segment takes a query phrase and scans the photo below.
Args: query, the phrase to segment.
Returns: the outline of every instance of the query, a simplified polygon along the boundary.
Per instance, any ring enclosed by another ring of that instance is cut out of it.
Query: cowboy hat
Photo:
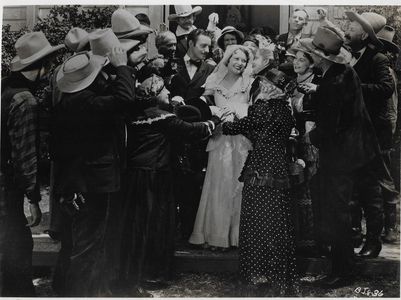
[[[117,37],[110,28],[104,29],[97,30],[89,34],[89,40],[91,51],[94,55],[102,56],[106,56],[112,51],[113,47],[120,46],[125,50],[128,51],[139,44],[140,41],[128,39],[118,39]]]
[[[351,53],[343,47],[343,40],[336,31],[329,27],[319,27],[313,39],[309,38],[300,39],[300,44],[304,47],[311,53],[315,54],[323,58],[338,64],[345,64],[349,63],[352,57]]]
[[[221,32],[220,36],[217,38],[217,42],[218,46],[222,49],[224,49],[224,35],[228,33],[230,34],[234,34],[237,38],[237,43],[241,45],[244,39],[244,34],[240,31],[235,28],[236,27],[230,26],[226,26]]]
[[[38,32],[33,32],[27,33],[22,36],[16,41],[15,46],[16,51],[17,55],[12,59],[10,67],[11,71],[21,71],[32,64],[49,55],[60,49],[65,47],[64,43],[56,46],[51,46],[49,42],[42,31]]]
[[[174,5],[175,9],[175,14],[172,14],[168,16],[168,20],[171,21],[175,21],[177,18],[182,17],[186,17],[192,14],[197,15],[199,15],[202,11],[202,7],[198,6],[195,6],[193,9],[191,5]]]
[[[346,11],[345,13],[349,20],[358,22],[362,27],[364,31],[368,34],[372,41],[375,45],[383,46],[383,45],[376,35],[386,24],[386,19],[385,17],[373,12],[365,12],[361,14],[351,11]]]
[[[128,11],[124,9],[118,9],[112,14],[111,21],[112,29],[115,34],[119,39],[124,38],[132,38],[143,35],[147,35],[155,31],[154,30],[146,26],[140,24],[139,20],[132,14]]]
[[[88,32],[83,29],[76,27],[70,30],[67,34],[65,38],[64,43],[67,47],[68,48],[74,52],[80,52],[89,42],[89,36]]]
[[[86,88],[92,84],[98,75],[105,64],[107,59],[105,57],[94,55],[92,55],[88,52],[81,52],[72,56],[65,61],[62,66],[60,70],[57,74],[57,85],[60,91],[66,93],[72,93],[80,91]]]
[[[396,53],[400,52],[400,48],[394,43],[393,44],[393,39],[395,34],[395,30],[393,27],[386,25],[377,33],[377,35],[378,39],[384,44],[384,48],[391,52]]]

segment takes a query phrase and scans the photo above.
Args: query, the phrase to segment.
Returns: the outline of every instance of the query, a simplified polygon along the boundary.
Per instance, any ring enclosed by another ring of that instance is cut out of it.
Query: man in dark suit
[[[357,73],[361,81],[364,100],[380,145],[382,156],[388,155],[392,145],[392,124],[388,112],[390,105],[392,95],[394,91],[394,82],[389,69],[389,62],[386,56],[378,51],[382,46],[382,44],[375,35],[386,25],[386,19],[381,15],[371,12],[359,14],[350,11],[345,13],[351,22],[349,28],[345,34],[345,43],[352,51],[353,57],[350,63]],[[381,250],[381,235],[383,228],[383,200],[381,183],[383,178],[383,160],[379,157],[377,161],[373,162],[370,168],[359,179],[356,186],[356,190],[360,204],[363,209],[367,224],[366,241],[359,255],[366,258],[377,257]],[[360,224],[360,217],[355,220]]]
[[[182,239],[187,240],[192,232],[193,227],[200,198],[204,176],[204,172],[207,162],[206,143],[190,144],[192,145],[177,143],[176,149],[177,155],[175,180],[176,186],[176,197],[179,208],[179,218],[181,225]],[[172,79],[170,88],[171,96],[179,96],[183,98],[186,104],[191,104],[192,99],[201,97],[204,91],[204,85],[207,78],[212,72],[214,67],[205,62],[211,46],[211,38],[203,29],[195,29],[188,36],[188,50],[186,54],[178,63],[178,72]]]
[[[319,157],[320,161],[319,176],[323,184],[323,191],[324,196],[319,199],[321,219],[325,224],[318,224],[324,230],[326,240],[331,246],[332,274],[320,282],[326,287],[333,288],[349,284],[353,278],[354,272],[354,254],[352,240],[351,218],[349,204],[351,200],[353,185],[356,179],[367,170],[372,161],[379,153],[377,140],[366,108],[363,99],[362,90],[357,74],[348,64],[351,54],[342,47],[343,42],[342,37],[330,28],[320,27],[313,39],[301,39],[300,43],[309,50],[316,67],[322,71],[323,75],[318,87],[311,83],[301,84],[300,88],[306,93],[311,93],[316,100],[316,127],[305,138],[310,141],[319,148]]]
[[[67,274],[66,287],[69,296],[110,296],[109,277],[111,272],[107,269],[107,259],[105,251],[105,237],[108,227],[110,200],[120,188],[121,159],[119,153],[120,146],[118,136],[121,131],[119,127],[121,116],[133,103],[135,99],[134,90],[135,86],[133,68],[127,66],[128,57],[126,51],[119,44],[117,37],[109,29],[93,33],[89,37],[94,54],[97,50],[91,41],[98,41],[103,38],[115,46],[109,55],[110,63],[115,69],[116,79],[111,83],[112,87],[106,87],[106,81],[102,69],[107,62],[106,57],[85,52],[74,55],[65,62],[60,70],[61,74],[57,81],[58,88],[63,93],[59,102],[54,108],[54,147],[53,151],[55,166],[55,190],[60,196],[65,209],[70,211],[72,216],[72,230],[73,246],[70,267]]]

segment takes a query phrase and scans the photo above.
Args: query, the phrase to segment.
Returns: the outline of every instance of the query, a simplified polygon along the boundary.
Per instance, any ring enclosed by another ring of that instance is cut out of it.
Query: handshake
[[[237,117],[235,113],[236,112],[231,109],[232,108],[226,107],[221,108],[216,106],[211,106],[210,108],[213,115],[221,119],[223,123],[224,122],[231,122],[238,118]]]

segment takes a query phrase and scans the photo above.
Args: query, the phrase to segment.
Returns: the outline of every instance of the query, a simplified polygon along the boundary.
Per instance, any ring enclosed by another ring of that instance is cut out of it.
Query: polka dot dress
[[[250,185],[245,182],[242,201],[240,221],[239,248],[240,275],[242,279],[251,284],[270,283],[283,294],[294,288],[297,278],[295,260],[295,241],[289,189],[274,188],[267,186]],[[249,108],[248,116],[236,122],[223,123],[223,134],[237,134],[246,132],[253,144],[253,151],[250,151],[244,170],[256,171],[262,176],[269,174],[279,177],[287,176],[287,166],[285,158],[285,148],[293,123],[291,112],[282,100],[270,100],[266,102],[259,101]]]

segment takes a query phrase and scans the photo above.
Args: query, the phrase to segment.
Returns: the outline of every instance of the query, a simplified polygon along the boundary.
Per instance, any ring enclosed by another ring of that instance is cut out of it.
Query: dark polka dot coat
[[[239,248],[240,276],[243,280],[249,283],[253,284],[269,282],[283,292],[292,287],[296,281],[294,229],[291,211],[290,194],[288,188],[255,185],[249,184],[245,180],[244,185],[240,221]],[[257,171],[260,176],[271,175],[276,178],[284,178],[288,175],[285,154],[286,146],[294,121],[287,103],[283,100],[259,100],[249,107],[248,116],[234,122],[227,122],[223,124],[223,134],[230,135],[245,134],[251,141],[253,145],[253,150],[249,152],[242,174],[251,171]]]

